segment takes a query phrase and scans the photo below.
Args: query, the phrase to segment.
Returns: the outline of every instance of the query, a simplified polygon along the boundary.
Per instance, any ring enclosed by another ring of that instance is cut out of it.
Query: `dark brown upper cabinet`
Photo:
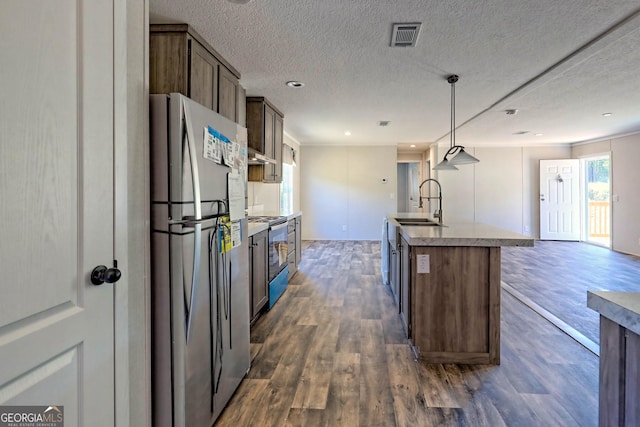
[[[246,97],[246,107],[248,139],[248,146],[269,158],[275,160],[275,164],[269,163],[258,165],[249,164],[248,180],[269,183],[282,183],[282,177],[283,122],[285,116],[264,97]]]
[[[151,24],[150,29],[150,50],[149,55],[150,65],[150,93],[166,93],[177,92],[183,94],[229,119],[244,126],[243,96],[244,92],[239,83],[240,74],[199,35],[188,24]]]

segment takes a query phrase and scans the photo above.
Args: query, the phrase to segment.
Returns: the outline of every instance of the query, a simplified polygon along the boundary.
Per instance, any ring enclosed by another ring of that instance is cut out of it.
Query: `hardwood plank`
[[[254,358],[254,365],[248,374],[248,378],[256,379],[260,378],[265,379],[271,378],[279,363],[282,356],[281,348],[289,343],[295,330],[286,326],[290,324],[296,324],[298,317],[301,313],[299,306],[291,305],[285,313],[286,304],[283,303],[289,299],[285,292],[281,299],[274,307],[271,311],[280,312],[280,322],[270,322],[268,316],[261,316],[266,320],[260,319],[255,323],[260,325],[261,328],[265,328],[265,324],[269,325],[270,329],[261,331],[261,334],[269,334],[267,335],[259,335],[264,341]],[[252,341],[256,335],[252,329]]]
[[[378,277],[370,274],[360,276],[359,283],[362,290],[360,299],[361,311],[361,319],[381,319],[381,312],[379,304],[379,299],[376,290],[379,286]]]
[[[360,384],[360,396],[359,413],[360,425],[373,427],[378,426],[383,427],[395,425],[395,420],[393,404],[393,397],[387,368],[388,360],[384,351],[385,341],[382,321],[378,320],[362,319],[361,324],[361,331]]]
[[[322,426],[326,425],[323,419],[325,415],[324,411],[318,409],[302,408],[291,408],[287,417],[285,427],[303,427]]]
[[[237,411],[226,409],[223,411],[216,423],[216,426],[248,426],[253,416],[253,410],[259,407],[259,401],[264,397],[264,391],[269,383],[269,380],[253,380],[245,379],[240,385],[229,403],[227,408],[233,408],[236,401],[242,401],[246,409],[243,411]]]
[[[359,302],[361,298],[359,288],[349,287],[345,290],[344,307],[341,312],[341,316],[338,340],[336,346],[336,351],[340,353],[360,353],[361,319],[362,308]]]
[[[394,407],[396,422],[397,426],[410,426],[419,425],[429,418],[428,410],[420,382],[419,383],[416,364],[413,359],[412,353],[407,345],[390,344],[385,346],[387,358],[390,362],[387,367],[388,369],[392,394],[394,395]]]
[[[336,353],[335,356],[333,375],[331,381],[325,414],[326,425],[331,426],[339,426],[350,427],[360,425],[359,418],[359,406],[360,400],[359,396],[360,384],[359,380],[360,372],[360,354],[356,353]]]
[[[262,398],[255,409],[250,425],[277,426],[284,425],[289,412],[304,364],[308,354],[309,346],[315,334],[316,326],[294,326],[295,331],[286,342],[281,345],[282,356],[262,395]]]
[[[334,357],[338,336],[340,322],[335,310],[330,307],[323,307],[319,312],[318,319],[319,319],[314,338],[309,350],[309,354],[292,402],[291,408],[303,408],[322,409],[326,407],[332,373],[334,368]]]
[[[560,425],[564,427],[569,427],[574,426],[578,427],[582,426],[578,420],[574,419],[566,409],[554,396],[547,394],[523,394],[523,397],[529,401],[534,412],[537,420],[541,420],[539,425]]]
[[[449,408],[460,408],[464,406],[464,403],[470,399],[465,395],[463,386],[462,394],[459,388],[455,387],[455,384],[465,384],[461,381],[456,382],[450,380],[447,370],[452,368],[456,365],[447,365],[447,369],[443,364],[430,364],[424,366],[424,369],[418,369],[418,379],[422,387],[425,403],[428,407]]]
[[[263,344],[259,343],[250,343],[250,359],[252,364],[256,356],[260,351],[262,347]]]

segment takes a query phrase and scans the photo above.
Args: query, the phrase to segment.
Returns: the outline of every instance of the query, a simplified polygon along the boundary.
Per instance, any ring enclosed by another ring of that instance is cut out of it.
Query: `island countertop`
[[[413,213],[395,213],[387,215],[388,222],[400,229],[401,234],[411,246],[471,246],[486,247],[517,246],[534,247],[534,239],[530,237],[489,225],[475,222],[451,222],[436,226],[411,226],[401,225],[393,218],[428,218],[437,223],[437,220],[425,214]]]
[[[633,332],[640,335],[640,292],[625,292],[603,291],[588,291],[587,300],[588,307],[598,312],[603,316]]]

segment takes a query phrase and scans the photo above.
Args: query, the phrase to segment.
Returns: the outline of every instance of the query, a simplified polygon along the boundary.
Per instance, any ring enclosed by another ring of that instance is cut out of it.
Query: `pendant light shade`
[[[470,164],[479,162],[479,160],[465,151],[463,146],[459,146],[455,144],[455,84],[459,78],[457,75],[451,75],[446,78],[451,87],[451,119],[450,142],[450,148],[444,156],[443,160],[434,167],[433,170],[459,170],[455,165]],[[451,159],[447,158],[452,155]]]
[[[431,169],[436,170],[458,170],[458,168],[452,164],[445,158],[439,163],[434,167]]]
[[[473,156],[469,154],[460,146],[458,147],[461,147],[457,154],[450,160],[448,162],[453,165],[457,165],[475,163],[479,162],[479,160]]]

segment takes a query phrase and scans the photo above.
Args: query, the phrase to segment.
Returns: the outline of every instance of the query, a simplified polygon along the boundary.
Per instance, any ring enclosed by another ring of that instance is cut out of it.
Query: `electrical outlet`
[[[342,225],[342,231],[345,232],[347,231],[347,225]]]
[[[528,226],[524,226],[524,232],[530,232],[530,227]]]

